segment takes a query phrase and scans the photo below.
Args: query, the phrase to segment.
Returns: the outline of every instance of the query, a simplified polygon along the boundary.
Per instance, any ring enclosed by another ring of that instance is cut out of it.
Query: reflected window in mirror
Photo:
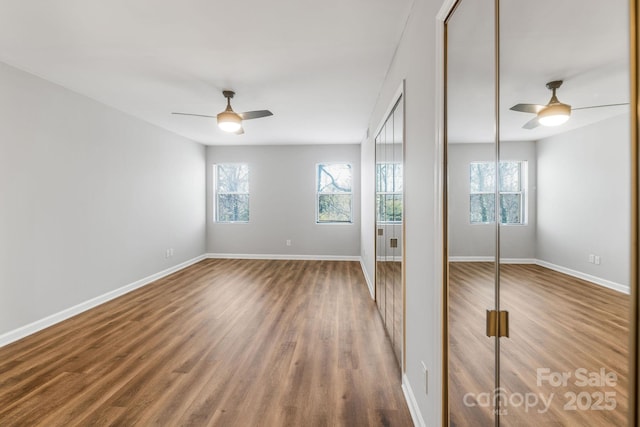
[[[403,164],[397,163],[376,163],[376,200],[377,222],[398,223],[402,222],[402,198]]]
[[[499,173],[496,178],[495,162],[470,162],[469,186],[470,190],[470,224],[490,224],[495,223],[495,216],[496,212],[495,205],[496,181],[499,180],[499,212],[501,224],[526,224],[526,189],[527,161],[500,161],[499,166]]]

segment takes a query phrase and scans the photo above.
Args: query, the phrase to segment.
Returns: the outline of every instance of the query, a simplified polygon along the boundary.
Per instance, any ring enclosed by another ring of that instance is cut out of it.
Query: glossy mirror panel
[[[448,228],[449,266],[449,397],[451,425],[492,425],[494,421],[493,406],[479,402],[486,392],[495,389],[495,338],[487,338],[484,327],[486,311],[495,309],[496,231],[491,222],[495,209],[491,206],[494,181],[491,171],[496,162],[495,101],[494,11],[493,0],[474,0],[460,5],[447,24],[447,147]]]
[[[376,302],[392,344],[398,363],[402,366],[404,299],[403,294],[402,264],[403,260],[403,127],[404,117],[402,96],[395,104],[375,139],[376,149]]]
[[[447,199],[449,367],[448,395],[451,425],[628,425],[628,413],[630,341],[632,219],[632,170],[637,166],[631,154],[629,30],[629,1],[600,2],[591,0],[489,1],[461,0],[447,22],[447,85]],[[486,309],[508,312],[508,337],[488,337],[485,325]],[[569,119],[559,126],[544,126],[539,119],[553,111],[548,105],[553,101],[568,105]],[[497,5],[499,20],[493,19]]]
[[[502,340],[501,386],[507,391],[509,399],[531,395],[531,405],[505,405],[501,419],[503,425],[533,424],[538,425],[627,425],[628,398],[630,250],[631,222],[630,211],[631,179],[629,103],[630,99],[628,0],[617,0],[605,2],[575,0],[531,2],[524,0],[501,1],[500,89],[500,162],[504,167],[501,210],[505,213],[500,225],[500,286],[502,309],[510,312],[510,338]],[[508,110],[518,103],[546,104],[553,93],[545,85],[553,81],[563,81],[556,91],[558,101],[571,105],[571,114],[567,123],[554,127],[538,126],[533,129],[522,129],[525,124],[537,115]],[[550,378],[564,374],[568,379],[559,383]],[[539,399],[534,406],[533,392]]]

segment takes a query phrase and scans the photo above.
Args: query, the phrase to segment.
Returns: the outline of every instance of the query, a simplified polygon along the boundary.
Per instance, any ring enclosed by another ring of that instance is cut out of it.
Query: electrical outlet
[[[595,264],[595,255],[593,254],[589,254],[588,261],[588,262],[593,264],[594,262]]]
[[[170,249],[166,249],[165,254],[165,258],[169,258],[171,256],[170,251]]]
[[[600,265],[600,256],[595,255],[597,256],[594,257],[594,262],[596,265]]]
[[[292,241],[288,239],[286,241],[286,246],[290,246],[292,245]]]

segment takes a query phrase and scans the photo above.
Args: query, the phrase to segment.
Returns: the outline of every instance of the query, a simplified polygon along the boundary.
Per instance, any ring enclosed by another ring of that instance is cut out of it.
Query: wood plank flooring
[[[629,296],[536,265],[501,265],[502,309],[510,312],[510,337],[501,339],[501,386],[509,400],[500,419],[503,426],[626,426],[628,401]],[[493,263],[450,263],[450,397],[451,426],[493,426],[492,407],[482,407],[482,393],[494,391],[494,339],[485,336],[485,310],[492,307],[494,267]],[[588,373],[613,372],[617,375],[616,385],[584,385],[576,375],[577,368],[584,368]],[[538,385],[537,368],[548,368],[550,373],[571,373],[566,383],[553,386],[546,378]],[[535,394],[540,400],[536,406],[523,404],[519,396],[533,400]],[[549,409],[545,411],[540,396],[552,397]],[[608,392],[610,403],[603,399]],[[578,398],[571,406],[572,395]]]
[[[0,349],[0,426],[172,425],[207,426],[408,426],[413,425],[400,386],[400,374],[374,302],[370,298],[358,262],[241,260],[207,260],[38,333]]]

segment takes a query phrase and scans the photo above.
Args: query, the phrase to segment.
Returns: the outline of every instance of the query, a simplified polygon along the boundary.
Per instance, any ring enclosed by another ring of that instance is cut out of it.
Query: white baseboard
[[[426,427],[426,424],[418,406],[415,396],[411,387],[407,376],[403,373],[402,380],[402,388],[414,425],[421,427]]]
[[[545,261],[537,259],[532,259],[526,258],[522,259],[518,258],[503,258],[500,263],[509,264],[533,264],[572,276],[625,294],[630,294],[630,288],[628,286],[595,276]],[[453,256],[448,258],[450,262],[493,262],[496,257],[476,256]]]
[[[240,254],[218,253],[208,253],[205,257],[216,259],[249,259],[272,260],[316,260],[320,261],[324,260],[333,261],[360,261],[360,256],[346,256],[324,255],[306,255],[284,254]]]
[[[375,299],[375,294],[373,282],[367,273],[362,257],[360,257],[360,262],[361,268],[367,284],[370,294],[372,299]]]
[[[538,264],[538,260],[537,259],[529,258],[502,258],[500,262],[503,264]]]
[[[376,261],[381,262],[402,262],[403,258],[401,255],[397,255],[399,256],[378,256],[376,257]]]
[[[491,256],[451,256],[447,259],[451,262],[491,262],[495,261],[495,257]]]
[[[495,262],[495,257],[491,256],[453,256],[449,257],[449,262]],[[532,258],[501,258],[500,262],[504,264],[537,264],[537,260]]]
[[[537,260],[537,265],[572,276],[598,285],[626,294],[630,294],[630,288],[622,284],[614,282],[598,277],[557,265],[541,260]]]
[[[0,335],[0,347],[2,347],[76,315],[144,286],[168,275],[183,269],[206,258],[204,254],[139,280],[76,305],[16,329]]]

